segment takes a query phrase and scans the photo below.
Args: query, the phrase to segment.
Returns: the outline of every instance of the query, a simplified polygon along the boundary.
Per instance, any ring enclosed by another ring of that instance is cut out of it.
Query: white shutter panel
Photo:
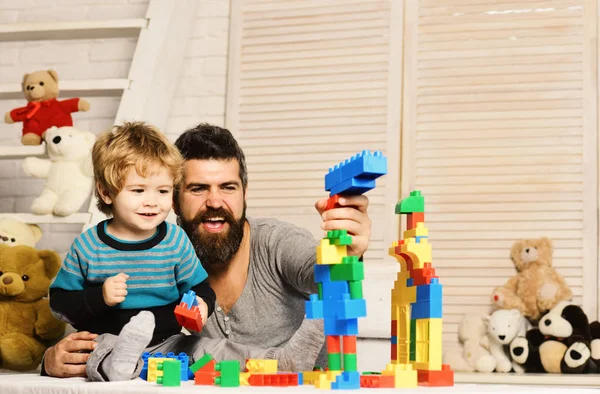
[[[257,217],[274,217],[297,224],[312,231],[316,237],[321,238],[320,219],[314,208],[315,200],[328,195],[324,188],[324,177],[329,167],[365,149],[383,151],[388,158],[389,174],[377,180],[377,188],[367,193],[370,198],[370,214],[373,221],[372,246],[365,258],[374,263],[387,257],[387,248],[392,239],[397,239],[397,230],[393,210],[399,196],[399,123],[401,59],[399,50],[391,59],[389,41],[392,6],[389,1],[329,0],[284,1],[280,0],[233,0],[232,7],[227,114],[227,127],[235,134],[246,154],[249,174],[248,216]],[[390,64],[397,68],[393,77],[388,71]],[[389,115],[388,106],[393,106],[393,113]],[[389,86],[394,77],[396,85]]]
[[[595,1],[574,0],[556,1],[422,0],[406,3],[407,48],[411,48],[405,59],[407,92],[404,98],[402,195],[414,188],[422,190],[426,203],[425,217],[433,247],[433,263],[444,285],[444,343],[457,342],[457,324],[466,312],[489,312],[489,295],[494,287],[503,285],[515,273],[509,254],[512,243],[518,239],[548,236],[555,242],[554,267],[563,275],[590,318],[595,319],[597,310],[597,161],[596,8]]]

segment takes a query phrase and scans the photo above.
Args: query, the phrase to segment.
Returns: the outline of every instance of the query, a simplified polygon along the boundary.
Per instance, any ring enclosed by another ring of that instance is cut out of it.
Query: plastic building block
[[[305,302],[306,315],[307,319],[323,319],[323,301],[319,301],[317,294],[310,294],[310,300]]]
[[[246,369],[248,372],[259,373],[278,373],[278,361],[270,359],[248,359],[246,362]]]
[[[163,375],[158,377],[157,378],[157,383],[169,387],[175,387],[180,386],[181,382],[181,360],[165,360],[158,364],[158,369],[163,371]],[[187,380],[187,373],[186,378]]]
[[[201,332],[203,327],[202,318],[200,311],[197,306],[195,306],[189,309],[186,304],[182,302],[176,307],[174,312],[176,317],[177,322],[182,326],[186,328],[197,332]]]
[[[454,386],[454,374],[448,365],[442,365],[442,370],[418,370],[418,382],[420,386],[436,387],[449,386]]]
[[[299,383],[299,375],[296,373],[287,373],[283,372],[281,373],[268,373],[252,374],[248,379],[249,384],[252,386],[267,386],[280,387],[297,386]]]
[[[356,354],[357,344],[357,340],[355,336],[345,336],[347,337],[343,337],[343,352],[345,353]]]
[[[330,267],[330,279],[333,281],[360,281],[364,280],[364,263],[360,262],[347,263],[343,260],[343,264],[334,265]],[[357,257],[355,256],[349,256],[352,257]]]
[[[339,201],[340,195],[335,194],[337,195],[333,195],[328,198],[327,203],[325,210],[325,211],[329,211],[328,210],[341,207],[340,203],[339,205]]]
[[[325,238],[320,241],[320,245],[316,249],[317,260],[317,264],[341,264],[343,257],[347,256],[346,246],[341,246],[331,245],[328,238]]]
[[[336,371],[341,371],[342,369],[342,358],[340,353],[332,353],[328,348],[328,364],[329,370]]]
[[[363,299],[362,281],[348,281],[349,290],[351,299]]]
[[[434,283],[434,284],[425,285],[421,285],[416,287],[417,297],[417,302],[433,300],[442,300],[442,285]]]
[[[360,153],[343,162],[336,165],[325,175],[325,190],[330,191],[331,195],[343,193],[354,194],[361,194],[375,187],[375,179],[387,173],[387,160],[380,151],[372,152],[365,150]],[[354,184],[369,184],[371,185],[363,189],[357,189],[347,186]]]
[[[195,385],[214,385],[215,381],[215,378],[219,376],[220,374],[221,373],[215,371],[209,372],[208,372],[199,371],[194,374],[194,381]]]
[[[328,336],[326,337],[326,341],[327,349],[328,353],[341,353],[342,345],[340,336]]]
[[[352,237],[347,234],[347,230],[333,230],[327,232],[327,237],[330,241],[330,244],[338,246],[351,245],[352,243]]]
[[[415,212],[419,213],[424,212],[424,198],[419,190],[415,190],[410,193],[410,196],[402,200],[396,205],[395,210],[395,214],[415,213]]]
[[[330,282],[331,280],[330,271],[330,267],[331,266],[322,264],[323,265],[317,264],[314,267],[314,280],[316,283],[325,282]]]
[[[205,354],[204,356],[192,364],[189,368],[193,373],[196,373],[197,371],[202,369],[205,365],[209,364],[209,362],[214,361],[213,357],[209,354]],[[212,363],[213,367],[211,370],[214,371],[214,364],[216,363]]]
[[[363,373],[360,378],[360,387],[371,388],[394,388],[395,380],[393,375],[372,375],[367,373]]]
[[[335,381],[331,383],[331,389],[337,390],[360,389],[360,373],[356,371],[345,371],[339,375]]]
[[[219,376],[215,378],[215,385],[223,387],[239,387],[240,383],[240,362],[237,360],[225,360],[220,362],[215,365],[215,371],[220,372]]]
[[[357,371],[357,355],[354,353],[344,353],[343,356],[343,363],[344,371]]]
[[[412,213],[408,213],[407,216],[407,229],[411,229],[416,227],[417,223],[421,222],[425,223],[425,217],[424,212],[414,212]]]
[[[187,291],[182,297],[181,302],[186,303],[184,304],[188,305],[188,309],[190,309],[195,306],[198,306],[198,302],[196,297],[196,293],[192,290]]]
[[[410,364],[387,364],[386,369],[382,373],[383,376],[394,376],[394,388],[414,388],[418,386],[418,375],[417,370],[414,370]]]

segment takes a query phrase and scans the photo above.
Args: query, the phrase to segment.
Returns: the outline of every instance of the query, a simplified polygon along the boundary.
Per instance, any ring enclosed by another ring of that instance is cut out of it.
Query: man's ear
[[[247,184],[244,190],[244,201],[247,201],[248,191],[248,186]]]

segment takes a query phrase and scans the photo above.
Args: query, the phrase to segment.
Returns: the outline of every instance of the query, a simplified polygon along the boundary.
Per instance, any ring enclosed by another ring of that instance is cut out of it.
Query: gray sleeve
[[[317,292],[317,288],[314,282],[314,266],[316,263],[316,247],[318,243],[310,232],[297,226],[287,223],[282,223],[281,225],[274,228],[270,235],[269,240],[268,248],[270,256],[275,259],[276,268],[286,283],[306,297]]]
[[[264,349],[250,345],[237,343],[225,338],[208,338],[200,336],[197,346],[197,350],[193,351],[195,360],[197,360],[205,354],[210,354],[216,361],[229,360],[236,360],[240,361],[241,365],[245,365],[247,359],[267,359],[267,352],[273,352],[273,349]]]

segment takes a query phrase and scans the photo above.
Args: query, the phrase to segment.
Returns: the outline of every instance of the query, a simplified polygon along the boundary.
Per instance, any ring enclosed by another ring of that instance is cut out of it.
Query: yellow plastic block
[[[422,237],[427,237],[428,235],[428,230],[425,226],[423,222],[418,222],[416,227],[410,230],[405,231],[404,233],[404,237],[405,239],[417,237],[417,236]]]
[[[331,381],[329,380],[328,379],[326,374],[320,374],[318,380],[315,381],[314,386],[318,389],[330,390],[331,388]]]
[[[163,372],[162,370],[158,370],[157,366],[163,362],[165,360],[176,360],[173,358],[158,358],[152,357],[148,359],[147,381],[150,382],[155,382],[157,377],[159,376],[163,376]]]
[[[314,384],[317,380],[318,382],[320,374],[325,374],[325,372],[319,371],[303,371],[302,374],[303,379],[302,383],[305,384]]]
[[[248,359],[246,363],[246,368],[248,372],[261,373],[278,373],[278,365],[277,360],[255,359]]]
[[[342,246],[330,245],[329,238],[325,238],[320,240],[320,245],[316,247],[317,264],[324,264],[329,265],[342,263],[342,258],[347,256],[347,246],[343,245]]]
[[[416,319],[416,352],[415,369],[423,370],[441,370],[442,360],[442,318],[436,318],[434,319],[431,318],[427,319]]]
[[[253,374],[250,372],[241,372],[239,375],[240,381],[240,385],[243,386],[250,386],[248,379]]]
[[[406,240],[407,242],[399,247],[400,251],[399,255],[406,260],[410,260],[412,263],[412,269],[418,269],[424,267],[424,263],[432,262],[432,245],[427,242],[427,239],[421,239],[421,243],[416,243],[414,238],[410,238]]]
[[[386,370],[382,371],[382,375],[390,375],[394,376],[394,382],[395,388],[413,388],[418,386],[418,378],[417,371],[413,369],[410,364],[386,364]]]

